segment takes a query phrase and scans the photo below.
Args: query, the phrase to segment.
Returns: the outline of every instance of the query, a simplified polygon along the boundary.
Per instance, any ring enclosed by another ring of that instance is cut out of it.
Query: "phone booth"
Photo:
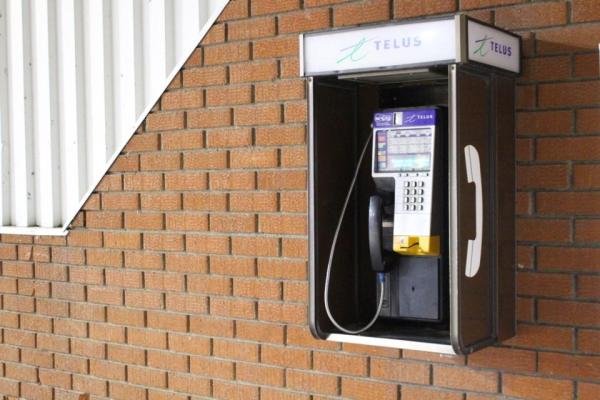
[[[300,35],[301,74],[307,78],[309,98],[309,235],[310,327],[314,336],[327,340],[455,354],[465,354],[511,337],[515,331],[515,257],[514,214],[515,192],[514,119],[515,77],[520,71],[520,38],[515,35],[459,14],[454,17],[377,25]]]

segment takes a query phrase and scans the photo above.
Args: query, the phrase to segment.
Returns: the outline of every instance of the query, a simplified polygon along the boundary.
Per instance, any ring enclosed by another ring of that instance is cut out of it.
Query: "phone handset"
[[[466,172],[467,174],[467,182],[475,184],[475,205],[476,227],[476,234],[475,239],[469,239],[468,243],[466,261],[465,275],[470,278],[475,276],[478,272],[480,266],[481,256],[482,236],[483,214],[483,208],[482,189],[480,159],[477,149],[471,145],[464,146]]]

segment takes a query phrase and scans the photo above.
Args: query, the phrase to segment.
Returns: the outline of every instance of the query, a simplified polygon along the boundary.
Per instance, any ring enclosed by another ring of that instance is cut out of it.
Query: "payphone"
[[[309,223],[310,329],[315,337],[336,341],[450,353],[468,353],[514,335],[514,75],[519,72],[519,37],[461,15],[455,17],[417,22],[388,24],[300,35],[302,74],[308,77],[309,107]],[[499,44],[512,51],[497,54]]]

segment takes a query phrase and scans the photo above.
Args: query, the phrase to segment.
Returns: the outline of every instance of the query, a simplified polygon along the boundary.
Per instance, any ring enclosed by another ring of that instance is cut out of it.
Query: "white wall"
[[[57,234],[65,229],[151,108],[225,6],[229,0],[0,0],[0,233]]]

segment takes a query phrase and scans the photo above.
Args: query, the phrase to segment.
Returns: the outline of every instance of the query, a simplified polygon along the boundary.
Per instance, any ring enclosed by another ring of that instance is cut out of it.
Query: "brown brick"
[[[161,254],[155,254],[147,252],[142,252],[128,251],[124,252],[125,262],[125,267],[128,268],[151,269],[162,269],[163,265],[163,260]]]
[[[552,297],[565,297],[573,295],[573,280],[571,276],[563,274],[553,274],[535,273],[519,272],[517,276],[517,293],[520,295],[543,296]]]
[[[538,319],[542,321],[565,325],[587,326],[594,327],[600,326],[600,304],[589,303],[570,301],[546,300],[539,300],[538,305]]]
[[[279,81],[255,85],[255,102],[266,102],[290,100],[304,99],[305,95],[305,82],[302,80],[286,80],[282,81]]]
[[[342,396],[359,400],[366,400],[374,398],[385,400],[396,400],[398,397],[398,390],[395,384],[382,383],[357,379],[345,378],[342,378]]]
[[[313,30],[321,30],[330,27],[330,11],[326,8],[321,9],[307,10],[294,13],[287,13],[280,16],[278,22],[279,33],[283,34],[288,33],[305,32]]]
[[[507,341],[506,344],[515,346],[540,349],[546,349],[569,350],[573,349],[573,330],[570,328],[554,327],[550,326],[534,325],[522,323],[517,325],[517,335]]]
[[[280,324],[276,324],[260,322],[242,321],[236,321],[236,338],[247,340],[270,343],[283,344],[284,340],[284,327]]]
[[[589,165],[575,165],[573,169],[573,181],[575,188],[586,189],[595,189],[600,188],[600,165]]]
[[[305,147],[303,145],[302,147],[290,148],[286,148],[282,149],[281,154],[281,165],[283,168],[306,167],[308,164],[308,155]]]
[[[221,171],[217,172],[209,172],[209,186],[211,190],[251,190],[255,188],[255,176],[254,172],[234,172]]]
[[[184,131],[164,133],[161,134],[161,148],[164,150],[173,150],[196,149],[204,147],[204,143],[202,131],[189,129]]]
[[[528,218],[517,218],[516,235],[518,241],[538,241],[561,242],[569,242],[571,235],[571,223],[567,220],[535,219]]]
[[[230,196],[230,207],[231,211],[246,212],[262,212],[277,211],[277,194],[272,192],[253,192],[251,193],[232,193]]]
[[[224,9],[221,15],[219,16],[218,21],[223,21],[242,18],[247,17],[249,14],[248,2],[244,0],[233,0],[228,2],[227,6]]]
[[[586,353],[600,353],[600,332],[593,330],[579,330],[577,337],[578,349]]]
[[[271,149],[259,150],[252,149],[248,150],[238,150],[230,152],[230,168],[270,168],[278,166],[278,153],[276,149]]]
[[[128,383],[124,383],[111,381],[109,384],[109,392],[110,398],[118,400],[133,400],[131,399],[141,400],[146,398],[146,389],[142,387],[132,385]]]
[[[434,14],[447,13],[456,11],[456,2],[452,0],[444,0],[433,2],[425,2],[418,0],[400,0],[394,2],[394,18],[405,18],[418,17],[426,15]]]
[[[285,279],[306,279],[306,262],[294,260],[266,259],[262,258],[258,260],[258,275],[265,277]]]
[[[583,382],[578,382],[578,389],[576,397],[579,400],[593,400],[598,397],[596,396],[600,390],[600,385],[596,384]]]
[[[150,309],[162,309],[164,306],[164,302],[162,293],[145,291],[127,290],[125,292],[125,305],[128,307]]]
[[[181,157],[180,153],[176,152],[164,152],[160,153],[158,152],[156,153],[152,153],[142,154],[140,158],[140,164],[142,170],[151,171],[159,171],[181,169]]]
[[[283,367],[292,368],[306,369],[310,368],[311,360],[310,350],[300,349],[270,345],[263,345],[261,347],[261,362],[263,363],[275,365]]]
[[[232,237],[232,254],[239,255],[269,256],[277,256],[279,251],[279,242],[276,238],[262,237],[242,237]]]
[[[282,322],[293,324],[304,324],[307,320],[307,311],[305,305],[294,304],[273,302],[267,302],[261,301],[258,305],[258,316],[261,321]]]
[[[250,57],[250,48],[248,43],[229,43],[227,44],[212,45],[204,48],[204,61],[206,65],[223,64],[234,62],[247,61]]]
[[[164,216],[162,213],[154,212],[134,212],[130,213],[125,213],[125,229],[159,230],[164,228]]]
[[[577,131],[580,132],[590,133],[595,132],[600,132],[600,109],[595,108],[593,109],[583,109],[577,110],[576,114],[577,118]]]
[[[184,315],[180,315],[167,312],[149,311],[147,314],[147,326],[150,328],[167,330],[172,331],[176,331],[183,332],[187,331],[188,317]]]
[[[146,121],[146,131],[160,131],[169,130],[180,129],[184,128],[184,112],[171,112],[169,113],[162,112],[158,113],[151,113],[147,116]]]
[[[145,233],[143,241],[143,248],[148,250],[169,251],[180,251],[184,250],[184,239],[183,235],[177,234],[153,233]]]
[[[204,211],[225,211],[227,207],[227,195],[222,193],[183,193],[183,210]]]
[[[579,275],[577,281],[577,293],[578,297],[600,299],[600,277],[594,276],[587,276]]]
[[[236,365],[236,380],[241,380],[239,381],[268,386],[284,386],[284,370],[283,368],[267,366],[238,362]]]
[[[117,232],[104,232],[104,243],[105,247],[110,248],[135,249],[141,248],[141,236],[139,233]]]
[[[327,375],[311,372],[288,369],[286,372],[286,386],[294,390],[318,393],[330,395],[338,395],[338,378],[332,375]]]
[[[209,235],[203,236],[196,236],[186,235],[186,249],[188,252],[192,252],[214,254],[227,254],[229,251],[229,238],[226,236]]]
[[[276,23],[274,17],[265,17],[261,18],[254,18],[228,23],[227,28],[228,41],[254,39],[263,37],[274,36],[276,32]]]
[[[537,194],[536,204],[538,212],[544,214],[565,214],[588,215],[595,215],[600,213],[600,193],[594,192],[541,192]]]
[[[173,398],[174,395],[172,390],[200,396],[209,396],[211,391],[211,383],[209,379],[204,379],[194,375],[168,372],[168,383],[170,391],[165,393],[165,400],[168,399],[178,400]],[[151,397],[152,400],[159,400],[160,398]],[[183,399],[187,399],[187,396],[182,395]]]
[[[387,20],[390,16],[390,11],[389,0],[364,0],[357,3],[340,6],[335,8],[333,15],[334,26],[339,26],[359,24]]]
[[[307,231],[307,220],[305,216],[300,216],[280,214],[274,215],[259,215],[259,232],[279,234],[292,234],[305,235]]]
[[[231,287],[232,286],[230,278],[220,276],[200,275],[190,275],[187,280],[188,284],[188,290],[192,292],[198,292],[208,294],[230,295],[232,290]]]
[[[442,366],[435,365],[433,369],[433,381],[434,385],[439,386],[474,391],[496,393],[498,385],[498,375],[496,372],[488,371],[472,370],[463,368]]]
[[[256,105],[240,107],[235,109],[234,113],[235,125],[263,125],[276,124],[281,122],[281,108],[279,104],[268,104],[264,105]]]
[[[402,385],[401,390],[401,398],[404,400],[461,400],[463,399],[462,393],[431,388],[419,386],[414,386]],[[476,400],[476,398],[469,397],[469,400]],[[483,397],[483,399],[487,399],[487,397]]]
[[[231,65],[229,69],[229,78],[232,83],[242,83],[264,81],[269,81],[275,79],[277,76],[278,70],[276,61],[272,60],[261,61],[246,63],[240,63]]]
[[[204,103],[203,90],[177,90],[175,91],[168,91],[163,94],[161,98],[161,106],[163,110],[184,109],[203,107]]]
[[[163,388],[166,388],[167,384],[166,377],[166,372],[140,366],[128,366],[127,371],[127,378],[130,383],[141,385]]]
[[[539,371],[544,374],[559,377],[568,377],[578,379],[593,380],[597,380],[600,375],[600,358],[593,356],[585,356],[555,353],[550,353],[542,352],[539,356]]]
[[[258,387],[239,384],[240,383],[230,383],[222,381],[213,381],[213,396],[218,399],[226,400],[231,399],[258,400],[259,396]]]
[[[461,9],[467,9],[487,7],[491,6],[500,5],[510,4],[523,3],[528,0],[461,0]]]
[[[539,87],[539,103],[541,107],[566,106],[574,106],[594,104],[600,103],[600,82],[596,81],[589,81],[587,82],[578,82],[556,83],[541,84]]]
[[[161,190],[163,187],[163,173],[136,173],[134,174],[128,174],[124,175],[124,191],[152,191]]]
[[[262,39],[255,41],[253,48],[253,59],[266,59],[290,56],[296,56],[298,53],[299,42],[296,35],[292,35],[290,36],[278,37],[274,38]]]
[[[588,271],[597,272],[599,268],[600,253],[600,249],[592,248],[572,248],[550,247],[541,247],[537,249],[538,268],[542,270],[582,271]]]
[[[213,256],[211,255],[210,267],[212,273],[236,276],[255,276],[255,262],[254,258],[250,257]]]
[[[173,231],[208,231],[208,216],[205,214],[184,213],[180,214],[168,214],[166,217],[166,229]]]
[[[222,379],[233,379],[233,368],[234,364],[231,362],[208,357],[196,356],[192,356],[190,359],[190,370],[193,374]]]
[[[165,266],[167,270],[175,272],[192,272],[205,273],[207,270],[207,257],[203,256],[196,255],[190,254],[165,254],[166,265]]]
[[[565,3],[549,3],[547,4],[534,4],[517,7],[513,7],[499,8],[496,12],[495,21],[497,25],[505,29],[515,29],[532,28],[565,24],[567,21],[567,7]]]
[[[208,67],[188,69],[183,69],[183,85],[187,87],[221,85],[227,83],[227,69],[223,66],[217,66],[213,67]]]
[[[214,148],[225,147],[223,148],[232,147],[244,147],[252,144],[252,132],[250,128],[232,128],[230,129],[221,129],[208,131],[207,136],[207,147]]]
[[[284,121],[287,123],[292,123],[307,122],[308,118],[308,109],[305,101],[298,102],[286,102],[284,105]]]
[[[283,192],[280,196],[280,211],[285,212],[298,212],[305,213],[307,210],[307,196],[306,192]]]
[[[256,231],[256,219],[254,215],[238,214],[214,214],[210,216],[210,231],[219,232],[237,232],[250,233]]]
[[[552,53],[574,51],[580,52],[583,50],[592,50],[597,49],[597,39],[600,35],[600,25],[596,24],[588,25],[576,25],[545,30],[536,33],[537,44],[537,48],[540,53]]]
[[[235,297],[247,297],[267,299],[281,299],[281,286],[279,282],[271,280],[243,279],[233,279],[233,293]]]
[[[187,123],[190,128],[211,128],[231,125],[231,111],[227,108],[219,108],[217,109],[195,110],[187,113]]]
[[[293,126],[279,125],[281,126],[267,127],[258,127],[256,131],[256,145],[286,145],[301,144],[305,143],[305,126]]]
[[[575,224],[575,240],[583,242],[594,242],[600,235],[600,220],[577,220]]]
[[[217,339],[213,341],[213,354],[218,357],[246,361],[251,361],[258,362],[258,345],[254,344],[234,341]]]
[[[245,85],[243,86],[227,86],[210,88],[206,90],[206,101],[208,107],[217,106],[226,106],[252,103],[252,89],[250,85]]]
[[[572,130],[572,112],[570,111],[556,110],[558,111],[550,111],[518,112],[516,122],[518,134],[552,135],[570,133]],[[540,67],[547,65],[547,63],[543,63]]]
[[[600,66],[598,65],[597,58],[596,54],[592,53],[593,54],[583,54],[575,56],[574,61],[573,75],[578,78],[594,78],[600,75]]]
[[[190,316],[190,332],[206,335],[220,337],[233,337],[233,322],[232,320],[217,318],[206,316]]]

